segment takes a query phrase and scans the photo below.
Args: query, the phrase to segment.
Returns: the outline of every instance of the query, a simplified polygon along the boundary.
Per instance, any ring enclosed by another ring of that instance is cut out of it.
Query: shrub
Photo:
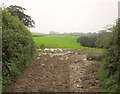
[[[120,21],[119,19],[116,25],[113,29],[111,35],[109,37],[110,40],[108,40],[106,55],[105,54],[104,60],[101,66],[100,75],[104,74],[102,73],[104,72],[106,76],[100,76],[102,83],[103,89],[107,90],[109,92],[120,92],[120,87],[119,89],[120,85],[120,79],[119,81],[120,77],[120,40],[119,42],[120,36]]]
[[[81,44],[82,46],[89,47],[94,47],[97,48],[95,47],[100,48],[105,48],[103,47],[107,48],[107,42],[108,44],[107,40],[108,41],[110,36],[110,32],[107,32],[106,30],[102,30],[97,33],[88,33],[83,35],[85,36],[80,36],[77,40],[77,42]],[[112,28],[111,27],[111,29],[112,29]]]
[[[16,78],[24,69],[33,56],[34,54],[34,45],[31,33],[29,31],[24,25],[17,17],[13,16],[11,16],[11,15],[8,11],[4,10],[2,12],[2,36],[3,34],[2,43],[2,57],[3,55],[2,60],[3,60],[2,63],[3,71],[2,69],[3,86],[5,86],[10,82]]]
[[[77,39],[77,42],[81,44],[82,46],[89,47],[95,47],[95,42],[97,39],[97,37],[95,36],[81,36],[81,37]]]
[[[99,48],[108,48],[108,42],[109,44],[108,40],[109,41],[111,36],[111,32],[106,32],[108,33],[104,33],[106,34],[102,36],[97,39],[95,43],[95,46]]]

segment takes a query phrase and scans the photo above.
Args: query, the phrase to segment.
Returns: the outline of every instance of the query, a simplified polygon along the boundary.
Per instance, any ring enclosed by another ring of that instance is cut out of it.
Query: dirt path
[[[98,77],[99,62],[95,61],[88,61],[87,58],[87,54],[84,52],[77,51],[73,51],[61,49],[55,49],[57,50],[49,49],[45,49],[44,51],[39,53],[36,61],[30,64],[30,65],[25,71],[14,83],[9,86],[8,87],[6,91],[9,92],[46,92],[44,91],[51,92],[49,91],[54,92],[98,92],[100,88],[100,85]]]

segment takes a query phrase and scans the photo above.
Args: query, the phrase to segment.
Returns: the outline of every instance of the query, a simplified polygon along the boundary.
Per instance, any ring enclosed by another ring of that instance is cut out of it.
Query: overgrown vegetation
[[[100,79],[101,79],[102,89],[103,92],[120,92],[120,20],[119,18],[115,26],[109,26],[111,27],[106,30],[103,30],[98,33],[94,33],[89,35],[80,36],[77,40],[77,42],[81,44],[81,45],[85,47],[89,47],[104,48],[106,51],[104,55],[104,57],[97,58],[93,56],[93,53],[88,55],[88,59],[91,60],[93,59],[98,60],[96,59],[101,60],[101,58],[103,58],[99,73]]]
[[[104,34],[100,36],[95,42],[95,47],[100,48],[108,48],[108,41],[110,40],[111,32],[105,32],[107,33],[102,33]]]
[[[3,88],[7,85],[12,81],[17,78],[20,74],[25,68],[32,58],[34,54],[34,44],[31,33],[29,31],[25,26],[20,20],[17,16],[12,16],[11,13],[10,13],[5,9],[3,10],[2,11],[2,36],[3,34],[2,41],[2,82]]]
[[[78,44],[79,42],[82,46],[87,47],[95,47],[95,42],[97,39],[97,37],[96,36],[92,37],[94,36],[83,36],[77,39]]]
[[[118,20],[116,25],[114,26],[110,35],[109,36],[109,40],[106,41],[105,49],[106,47],[107,45],[107,50],[101,66],[100,72],[99,72],[102,84],[103,90],[103,92],[120,92],[120,20]],[[105,37],[104,37],[102,41],[104,41]],[[107,36],[106,38],[108,38]]]

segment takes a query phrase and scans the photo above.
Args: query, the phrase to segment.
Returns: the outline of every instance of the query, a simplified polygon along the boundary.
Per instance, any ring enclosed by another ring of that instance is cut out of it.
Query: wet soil
[[[8,87],[6,90],[6,92],[99,92],[100,88],[100,82],[98,76],[98,72],[100,64],[100,62],[96,61],[91,61],[87,60],[87,53],[86,51],[74,50],[76,51],[72,50],[72,51],[68,49],[57,49],[53,50],[49,49],[45,49],[45,50],[38,53],[38,56],[36,60],[29,65],[29,66],[19,78],[18,76],[18,79],[10,85]]]

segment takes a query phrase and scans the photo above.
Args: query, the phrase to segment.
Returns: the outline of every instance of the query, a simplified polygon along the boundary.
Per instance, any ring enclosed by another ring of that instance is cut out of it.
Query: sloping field
[[[44,47],[49,48],[55,48],[53,47],[60,48],[81,48],[82,46],[78,43],[77,42],[77,38],[80,36],[73,36],[59,35],[44,35],[46,36],[37,37],[33,37],[35,44],[35,45],[39,48],[43,43]]]

